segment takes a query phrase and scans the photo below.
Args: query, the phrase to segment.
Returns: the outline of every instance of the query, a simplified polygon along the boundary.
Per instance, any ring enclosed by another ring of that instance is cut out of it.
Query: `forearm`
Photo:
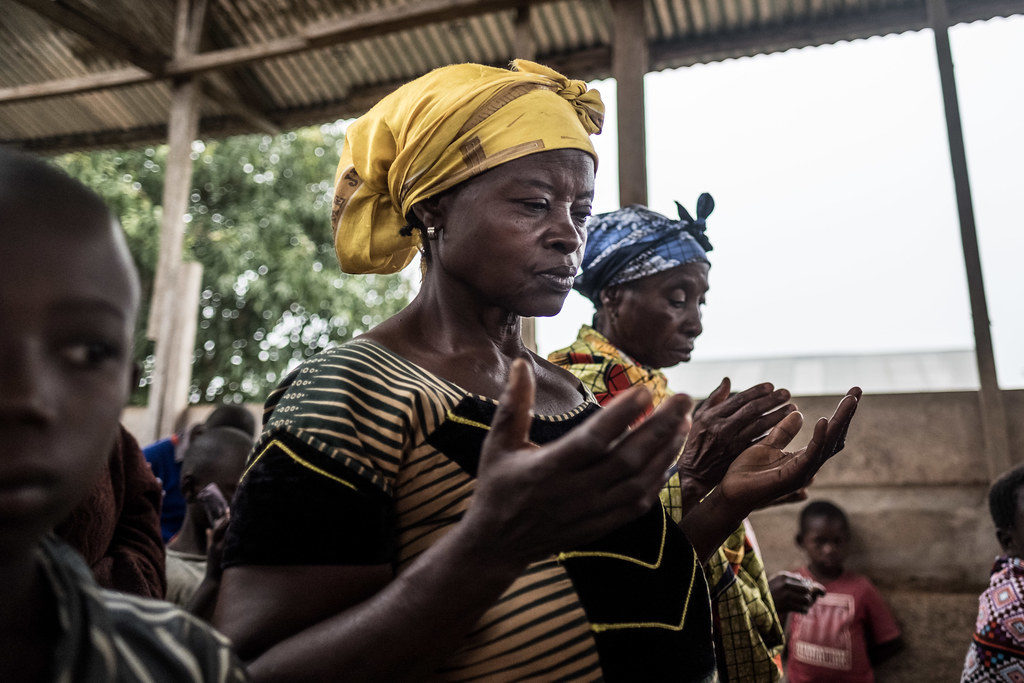
[[[475,540],[461,522],[454,530],[425,552],[407,569],[371,598],[315,625],[271,647],[248,666],[254,681],[328,680],[343,672],[345,677],[354,680],[398,680],[418,677],[433,671],[463,643],[465,636],[525,567],[518,564],[498,564]]]
[[[208,622],[212,620],[217,598],[220,580],[206,576],[200,584],[186,606],[187,611]]]
[[[707,495],[711,488],[698,482],[696,479],[680,471],[674,476],[678,481],[680,500],[676,501],[681,509],[681,514],[684,518],[693,510],[697,507],[703,498]],[[668,486],[671,486],[672,480],[671,478]]]
[[[684,517],[679,525],[693,546],[701,563],[705,562],[739,526],[750,511],[746,507],[735,504],[722,498],[717,488],[709,494]]]

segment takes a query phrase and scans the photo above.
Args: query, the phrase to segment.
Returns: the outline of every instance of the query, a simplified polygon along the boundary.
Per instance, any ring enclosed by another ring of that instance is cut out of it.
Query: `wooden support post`
[[[175,366],[180,362],[175,324],[178,318],[178,285],[181,269],[185,227],[184,216],[187,210],[192,177],[191,143],[195,138],[198,122],[199,82],[195,79],[173,86],[168,132],[168,146],[163,193],[160,244],[147,336],[155,341],[155,360],[149,400],[153,438],[167,436],[173,428],[177,398],[170,395],[170,380],[181,373]]]
[[[612,0],[613,28],[612,70],[617,86],[619,188],[619,202],[622,207],[632,204],[647,204],[646,146],[644,92],[643,75],[648,71],[649,55],[644,13],[645,0]]]
[[[929,19],[933,29],[944,103],[948,140],[952,165],[971,309],[980,386],[979,398],[986,459],[992,479],[1009,468],[1013,461],[1010,456],[1007,418],[997,378],[982,268],[980,259],[953,63],[948,32],[949,18],[946,0],[928,0]]]
[[[168,363],[163,405],[161,412],[161,435],[167,435],[172,431],[180,413],[187,408],[198,321],[198,312],[203,269],[202,265],[196,262],[183,262],[179,266],[173,294],[176,302],[169,321],[170,325]]]
[[[522,5],[517,8],[514,27],[515,31],[514,38],[514,57],[529,60],[535,60],[536,54],[536,41],[531,24],[531,5]]]
[[[149,400],[151,437],[159,438],[172,432],[177,413],[187,406],[195,330],[194,320],[187,341],[183,336],[189,326],[186,322],[190,312],[194,319],[198,297],[198,289],[193,301],[183,300],[184,289],[190,285],[185,276],[195,277],[193,268],[186,269],[182,261],[185,227],[184,217],[188,207],[192,178],[191,145],[197,134],[199,115],[200,82],[197,77],[173,83],[168,128],[168,151],[163,192],[160,247],[147,335],[155,341],[155,360]],[[202,25],[201,14],[205,14],[206,0],[179,0],[175,44],[176,55],[191,54],[199,45]]]

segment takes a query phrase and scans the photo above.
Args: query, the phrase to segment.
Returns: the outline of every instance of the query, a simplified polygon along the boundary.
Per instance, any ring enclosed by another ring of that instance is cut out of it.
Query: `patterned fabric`
[[[1024,680],[1024,561],[1015,557],[998,557],[992,570],[989,588],[979,596],[979,608],[974,635],[967,655],[961,679],[962,683],[1002,682],[1013,683]]]
[[[640,205],[633,205],[611,212],[595,216],[586,223],[588,233],[581,273],[575,280],[574,288],[593,302],[598,303],[600,293],[604,288],[644,278],[688,263],[700,261],[710,263],[705,254],[713,248],[705,236],[706,220],[715,206],[710,194],[703,193],[698,200],[698,217],[695,221],[677,201],[679,220],[675,221]]]
[[[616,347],[603,335],[588,325],[583,325],[578,333],[577,340],[567,348],[556,351],[549,355],[549,361],[572,372],[595,397],[602,406],[617,394],[637,384],[645,386],[652,392],[655,406],[672,394],[667,388],[667,377],[659,370],[641,365]]]
[[[776,612],[768,586],[765,569],[752,541],[752,532],[745,524],[734,532],[704,566],[711,592],[716,628],[716,644],[719,655],[718,665],[721,681],[733,683],[757,683],[781,680],[781,654],[784,643],[783,627]]]
[[[53,659],[51,680],[57,682],[73,681],[136,682],[168,681],[183,682],[232,682],[248,680],[245,671],[233,654],[228,640],[194,617],[170,604],[101,589],[95,582],[81,558],[67,544],[50,537],[40,545],[39,559],[56,598],[60,633]]]
[[[470,393],[368,340],[357,340],[309,359],[268,400],[269,416],[235,498],[225,546],[225,565],[340,564],[390,564],[397,575],[456,524],[471,501],[480,450],[498,403]],[[564,680],[706,680],[714,675],[713,652],[705,646],[711,626],[707,589],[691,545],[658,505],[647,514],[596,542],[532,563],[485,614],[460,647],[434,675],[452,681],[480,678]],[[600,409],[581,392],[581,405],[562,415],[535,415],[529,439],[541,445],[564,434]]]
[[[332,220],[336,250],[342,269],[348,273],[395,272],[405,267],[415,255],[419,236],[400,232],[415,204],[499,165],[537,152],[560,149],[579,149],[597,158],[589,136],[600,132],[605,109],[598,93],[579,80],[572,80],[544,66],[523,60],[514,60],[511,70],[472,64],[459,64],[439,68],[398,88],[347,128],[336,176]]]
[[[553,352],[548,358],[550,362],[574,374],[602,405],[606,404],[616,395],[636,384],[645,386],[653,395],[652,409],[672,394],[667,387],[667,377],[659,370],[641,365],[617,348],[604,336],[589,326],[583,324],[575,342],[567,348]],[[660,494],[662,503],[671,518],[677,523],[682,519],[682,494],[678,475],[673,475]]]
[[[901,634],[899,627],[881,595],[869,579],[856,573],[845,572],[839,578],[823,583],[826,593],[818,599],[806,614],[791,613],[787,627],[787,644],[786,674],[789,683],[812,683],[825,680],[837,683],[871,683],[875,680],[869,654],[872,648],[897,640]],[[797,571],[806,578],[814,578],[805,567]]]

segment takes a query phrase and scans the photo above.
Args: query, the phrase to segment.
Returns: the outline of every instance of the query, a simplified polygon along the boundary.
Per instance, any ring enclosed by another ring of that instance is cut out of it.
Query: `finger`
[[[728,377],[724,377],[719,385],[707,398],[704,403],[704,405],[710,408],[719,405],[728,398],[731,390],[731,382]]]
[[[761,416],[739,432],[736,438],[739,443],[744,445],[748,445],[761,435],[765,434],[779,423],[789,414],[797,410],[796,406],[792,404],[787,404]]]
[[[514,361],[511,368],[509,380],[503,392],[484,445],[485,452],[492,448],[503,450],[511,450],[522,448],[529,440],[529,430],[533,415],[532,409],[535,392],[535,384],[533,374],[525,360],[520,358]]]
[[[634,473],[649,468],[664,472],[679,454],[691,424],[689,413],[693,404],[692,399],[684,394],[677,394],[666,399],[653,414],[638,427],[629,433],[619,442],[613,445],[609,458],[605,462],[608,467],[618,470],[623,477],[630,476]]]
[[[799,432],[803,424],[803,415],[798,411],[794,411],[785,416],[781,422],[773,428],[763,442],[764,445],[781,450],[788,446]]]
[[[719,405],[716,414],[720,416],[730,415],[740,409],[751,401],[764,397],[772,393],[774,389],[774,385],[770,383],[763,383],[751,387],[730,397]]]
[[[626,434],[630,425],[643,415],[652,403],[651,392],[641,385],[635,385],[618,395],[607,405],[565,436],[552,444],[554,451],[567,460],[569,466],[585,466],[601,460],[604,454]],[[670,402],[674,396],[665,401]]]
[[[801,453],[801,457],[794,463],[801,472],[801,485],[817,472],[827,459],[824,447],[827,437],[828,420],[822,417],[815,424],[811,439]]]
[[[832,417],[828,422],[828,427],[824,450],[826,457],[830,457],[841,449],[850,424],[860,401],[854,395],[848,395],[843,398]]]

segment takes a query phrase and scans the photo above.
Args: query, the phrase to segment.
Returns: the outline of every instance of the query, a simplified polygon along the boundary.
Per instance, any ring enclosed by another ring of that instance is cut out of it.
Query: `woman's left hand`
[[[820,418],[815,425],[813,435],[807,446],[799,451],[787,452],[783,450],[795,438],[804,421],[799,412],[790,413],[762,440],[742,452],[732,464],[715,492],[718,497],[743,517],[751,511],[805,486],[824,463],[843,448],[846,434],[855,412],[861,395],[861,390],[855,386],[843,398],[831,419]]]
[[[719,483],[734,460],[759,437],[779,423],[797,408],[791,404],[782,405],[791,398],[787,389],[775,389],[771,383],[758,384],[730,397],[730,380],[725,378],[693,414],[693,425],[678,463],[680,476],[691,480],[699,487],[698,498]]]

